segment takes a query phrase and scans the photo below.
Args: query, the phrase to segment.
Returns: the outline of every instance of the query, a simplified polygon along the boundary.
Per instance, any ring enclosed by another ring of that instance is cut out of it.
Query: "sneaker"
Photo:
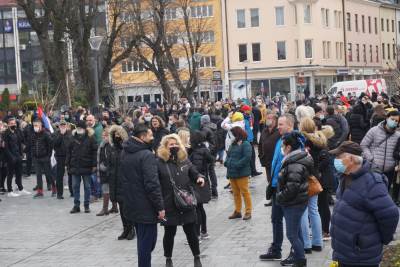
[[[18,192],[20,193],[18,194],[23,195],[31,195],[32,193],[24,189]]]
[[[312,249],[310,248],[305,248],[304,251],[305,254],[312,254]]]
[[[206,231],[205,233],[201,233],[200,235],[200,239],[203,240],[208,240],[210,237],[208,233]]]
[[[322,246],[314,246],[313,244],[312,249],[313,251],[320,252],[322,251]]]
[[[58,201],[59,200],[63,200],[65,198],[62,196],[57,196]]]
[[[262,172],[256,172],[252,174],[251,173],[251,177],[255,177],[263,174]]]
[[[0,194],[3,195],[8,191],[4,188],[0,188]]]
[[[32,197],[35,199],[43,198],[44,196],[42,192],[38,192]]]
[[[330,241],[331,239],[331,237],[329,233],[324,233],[323,236],[323,241]]]
[[[294,254],[291,252],[287,258],[281,261],[281,266],[291,266],[295,263]]]
[[[6,195],[9,197],[18,197],[21,195],[17,193],[19,192],[10,192]]]
[[[271,246],[268,250],[268,252],[259,256],[259,259],[263,261],[277,261],[281,260],[282,256],[280,252],[274,252]]]
[[[76,206],[74,206],[72,210],[69,212],[72,214],[81,212],[80,211],[80,207]]]
[[[33,187],[32,191],[37,191],[38,187],[37,185],[34,187]]]

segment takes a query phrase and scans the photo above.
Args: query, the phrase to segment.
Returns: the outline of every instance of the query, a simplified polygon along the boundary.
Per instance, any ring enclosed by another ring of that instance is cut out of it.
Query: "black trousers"
[[[194,257],[195,256],[199,256],[200,254],[199,243],[198,235],[197,237],[195,223],[189,223],[191,224],[186,224],[182,226],[184,231],[191,250]],[[171,259],[172,255],[174,244],[174,238],[176,234],[177,228],[177,226],[164,226],[164,235],[163,240],[164,256]]]
[[[124,213],[124,203],[121,201],[117,201],[117,202],[119,206],[119,211],[122,223],[124,228],[128,227],[132,227],[133,226],[131,222],[127,219]]]
[[[397,184],[396,181],[396,173],[393,169],[392,171],[384,172],[384,173],[388,180],[388,189],[389,193],[392,191],[390,191],[393,184],[392,193],[392,198],[395,202],[398,200],[400,188],[400,184]]]
[[[5,162],[0,162],[0,188],[4,189],[5,187],[5,183],[7,176],[7,166]]]
[[[213,196],[218,196],[218,192],[217,188],[218,184],[217,178],[215,170],[215,162],[214,162],[208,165],[208,171],[211,184],[211,192]]]
[[[19,191],[23,190],[22,181],[22,160],[18,160],[14,162],[9,161],[8,164],[7,184],[7,188],[8,192],[12,192],[12,179],[15,173],[15,183],[17,184],[18,188]]]
[[[197,216],[196,232],[199,237],[200,235],[200,233],[207,233],[207,218],[206,213],[204,207],[202,203],[199,203],[196,208]]]
[[[318,196],[318,208],[321,219],[323,233],[329,233],[330,226],[331,214],[329,206],[329,203],[330,195],[328,190],[324,189]]]
[[[250,163],[251,167],[251,174],[253,175],[257,172],[256,165],[256,155],[253,143],[251,143],[252,150],[251,161]]]
[[[50,184],[53,187],[55,187],[55,183],[53,179],[51,173],[51,169],[50,160],[49,158],[46,158],[42,159],[35,159],[35,169],[37,180],[37,188],[41,190],[43,190],[43,181],[42,177],[44,173],[48,185],[48,188]]]
[[[63,184],[63,179],[65,172],[66,162],[66,158],[64,157],[57,157],[56,160],[57,164],[56,165],[56,180],[57,196],[63,196],[64,187]],[[71,187],[69,186],[72,192],[72,179],[68,179],[69,181],[71,180]]]
[[[32,155],[30,151],[29,150],[26,154],[26,167],[25,171],[28,176],[32,175],[31,174],[32,166]]]

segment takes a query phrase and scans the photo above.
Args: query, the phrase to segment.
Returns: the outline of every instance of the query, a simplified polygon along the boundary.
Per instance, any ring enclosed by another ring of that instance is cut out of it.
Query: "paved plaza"
[[[117,237],[121,231],[121,223],[119,215],[111,215],[103,217],[94,216],[101,208],[101,202],[91,204],[91,214],[68,214],[74,202],[67,192],[65,200],[53,199],[47,191],[43,199],[35,200],[30,196],[24,196],[16,198],[8,198],[3,195],[0,205],[0,266],[111,266],[137,266],[136,247],[136,239],[131,241],[118,241]],[[259,254],[265,251],[272,239],[272,232],[270,220],[271,207],[264,207],[265,185],[265,175],[252,179],[252,195],[254,208],[253,219],[249,221],[237,220],[232,221],[227,219],[233,210],[233,202],[232,197],[228,190],[222,189],[226,182],[225,177],[225,168],[218,164],[217,173],[219,180],[220,198],[206,205],[210,239],[202,242],[201,249],[203,266],[216,266],[220,267],[237,266],[263,266],[267,267],[280,266],[279,262],[262,262],[258,260]],[[188,246],[184,244],[185,237],[181,228],[176,235],[173,258],[174,266],[193,266],[193,259]],[[331,254],[330,242],[326,242],[323,252],[307,255],[308,261],[308,266],[315,267],[329,266]],[[163,228],[159,227],[158,243],[153,254],[153,266],[164,266],[164,261],[162,245]],[[23,181],[27,189],[31,190],[34,185],[34,176]],[[289,252],[289,244],[285,237],[283,255],[287,256]]]

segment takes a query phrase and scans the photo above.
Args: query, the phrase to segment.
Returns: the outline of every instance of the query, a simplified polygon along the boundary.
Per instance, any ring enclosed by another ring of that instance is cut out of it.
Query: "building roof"
[[[0,6],[15,6],[17,5],[16,0],[0,0]]]

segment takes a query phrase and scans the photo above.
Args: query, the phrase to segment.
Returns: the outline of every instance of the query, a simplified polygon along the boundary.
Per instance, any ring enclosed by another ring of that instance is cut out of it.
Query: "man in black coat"
[[[83,121],[79,121],[76,126],[76,130],[73,134],[71,142],[68,147],[66,158],[67,169],[72,176],[72,180],[74,199],[74,206],[70,213],[76,213],[80,212],[80,188],[81,180],[83,180],[84,188],[84,203],[85,213],[89,213],[90,191],[91,175],[96,171],[97,161],[97,143],[94,134],[94,130],[90,128],[86,128],[86,123]]]
[[[135,127],[133,137],[123,144],[123,151],[121,157],[121,177],[122,183],[125,214],[127,219],[135,224],[137,236],[139,266],[151,266],[151,254],[155,247],[157,239],[157,224],[159,220],[164,220],[165,215],[164,204],[158,175],[157,162],[154,154],[152,153],[150,144],[153,138],[151,130],[143,124],[140,124]]]
[[[67,122],[63,119],[59,124],[59,130],[54,133],[53,139],[53,143],[57,165],[56,166],[56,177],[57,195],[57,199],[63,199],[63,179],[65,171],[67,150],[70,143],[72,139],[71,133],[67,131]],[[68,173],[68,183],[70,190],[71,196],[73,196],[72,191],[72,176]]]
[[[34,198],[43,198],[43,183],[42,174],[44,173],[47,179],[50,183],[52,188],[52,196],[54,197],[56,194],[55,182],[51,174],[51,165],[50,160],[52,153],[52,142],[50,134],[43,129],[41,120],[36,120],[33,122],[34,132],[31,139],[31,148],[32,158],[35,164],[35,171],[37,179],[37,192],[34,196]]]
[[[262,118],[262,115],[260,110],[257,105],[257,102],[254,102],[252,105],[253,123],[253,133],[254,139],[253,144],[258,144],[258,134],[260,130],[260,122]]]

